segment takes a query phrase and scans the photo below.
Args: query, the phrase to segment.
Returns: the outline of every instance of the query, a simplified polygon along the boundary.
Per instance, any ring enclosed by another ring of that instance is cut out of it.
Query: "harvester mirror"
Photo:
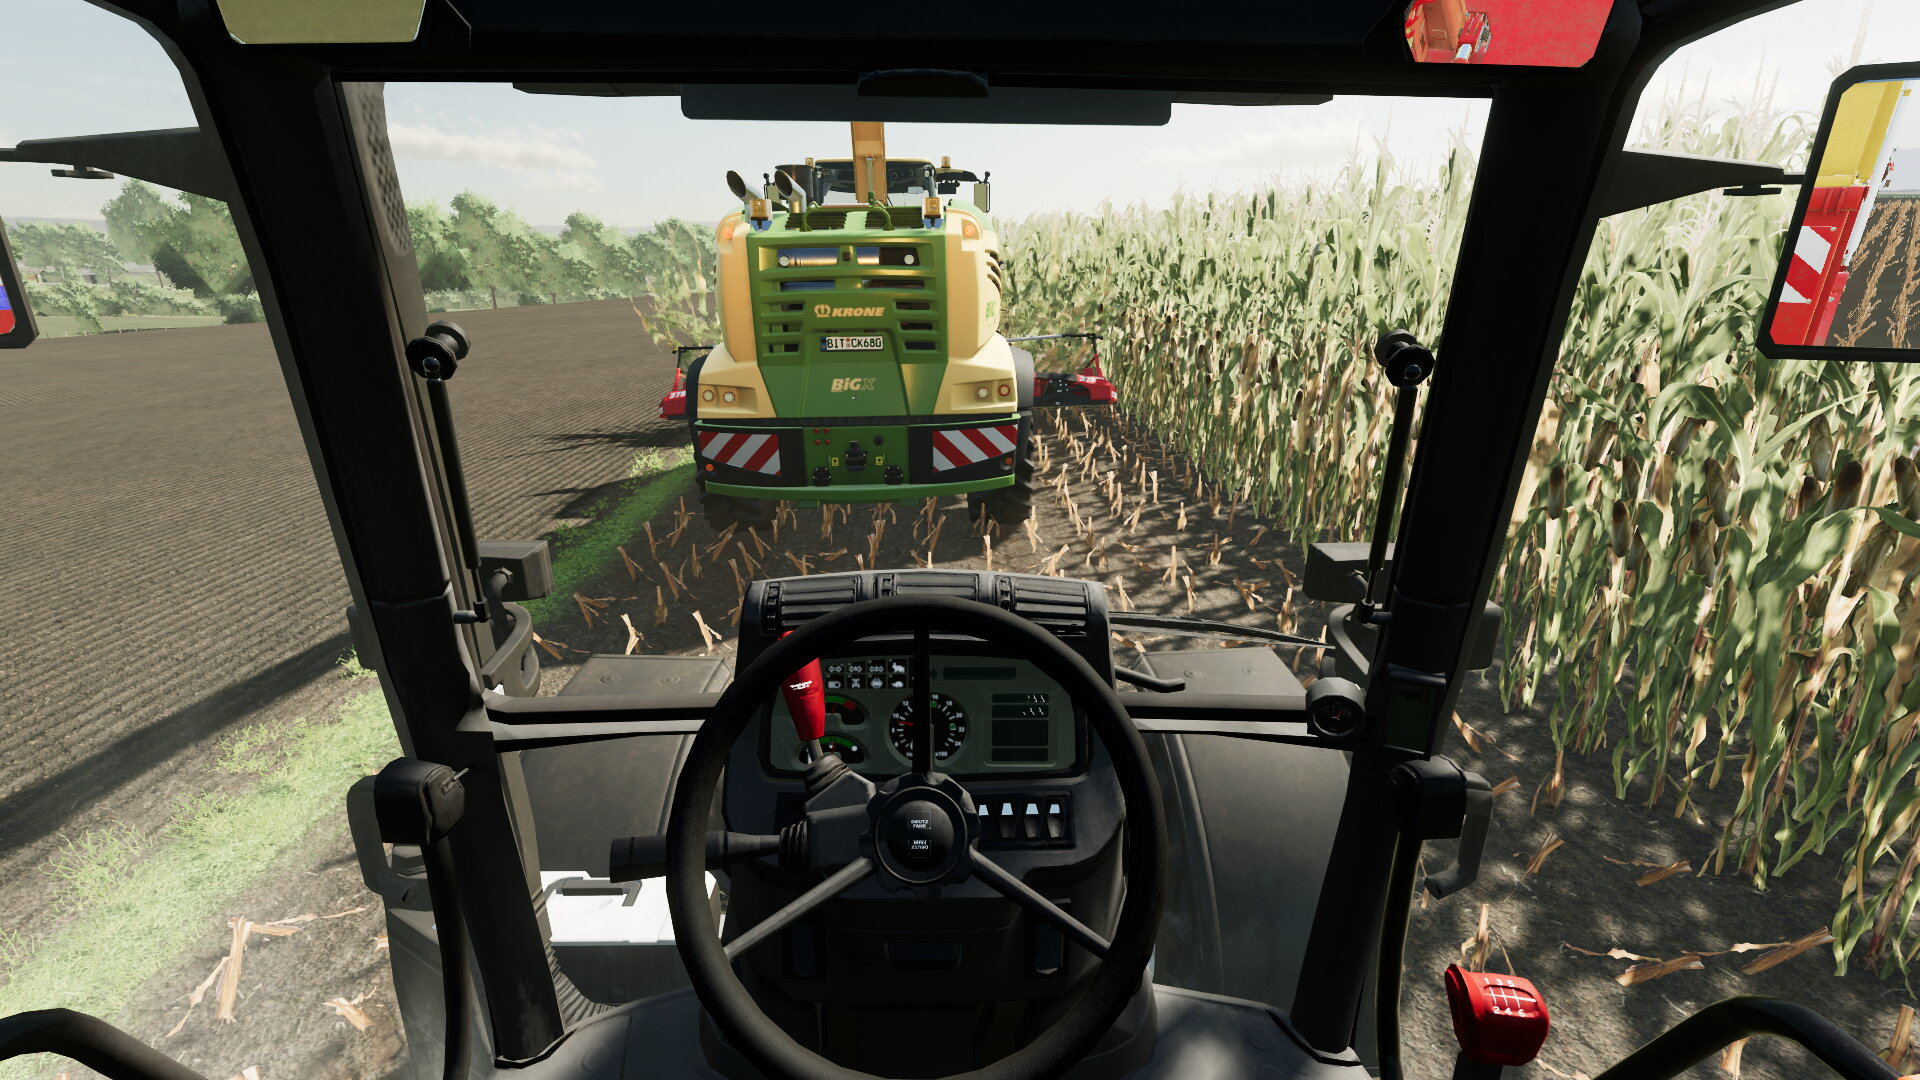
[[[792,180],[785,171],[774,173],[774,184],[780,194],[783,198],[791,198],[795,190]]]
[[[1836,80],[1824,110],[1801,195],[1783,246],[1782,258],[1758,338],[1761,351],[1769,357],[1920,362],[1920,318],[1915,318],[1910,298],[1920,287],[1920,275],[1907,256],[1920,235],[1920,102],[1913,100],[1920,83],[1920,63],[1856,67]]]
[[[725,176],[730,189],[737,198],[744,201],[752,197],[750,191],[743,178],[735,171],[729,169]]]
[[[37,331],[9,244],[4,223],[0,220],[0,348],[25,348],[37,337]]]
[[[991,213],[990,182],[982,181],[972,185],[972,201],[983,213]]]

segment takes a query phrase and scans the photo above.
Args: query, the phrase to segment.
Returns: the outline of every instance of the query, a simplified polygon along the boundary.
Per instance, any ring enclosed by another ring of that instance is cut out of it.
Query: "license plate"
[[[830,336],[823,338],[822,351],[876,351],[885,349],[884,338],[878,334],[867,336]]]

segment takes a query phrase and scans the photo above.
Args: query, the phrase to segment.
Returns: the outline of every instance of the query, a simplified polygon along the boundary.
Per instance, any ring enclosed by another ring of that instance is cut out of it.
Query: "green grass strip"
[[[233,795],[195,794],[182,799],[168,825],[150,835],[121,824],[70,839],[46,869],[63,882],[55,904],[66,920],[38,944],[12,940],[6,983],[0,986],[0,1015],[61,1006],[114,1020],[143,983],[218,928],[234,900],[275,868],[283,855],[323,822],[343,820],[345,792],[357,778],[375,772],[400,753],[384,697],[377,687],[350,697],[331,722],[300,720],[289,728],[253,728],[235,735],[223,748],[217,763],[222,770],[259,776],[250,789]],[[26,1080],[70,1067],[64,1059],[35,1054],[0,1064],[0,1080]]]
[[[572,594],[591,577],[617,562],[617,547],[631,544],[646,522],[661,514],[679,496],[686,493],[695,473],[690,448],[684,447],[661,451],[645,451],[637,454],[622,485],[623,494],[587,510],[596,518],[583,526],[558,528],[549,538],[555,550],[553,557],[554,590],[547,597],[526,603],[537,627],[557,621],[573,605]]]

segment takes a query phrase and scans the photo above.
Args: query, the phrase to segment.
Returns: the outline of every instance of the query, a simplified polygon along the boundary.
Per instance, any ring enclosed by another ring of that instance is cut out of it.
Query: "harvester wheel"
[[[700,503],[708,524],[714,531],[719,532],[736,525],[745,530],[756,531],[770,529],[778,505],[775,501],[745,499],[709,492],[701,492]]]
[[[1022,443],[1015,467],[1015,482],[1011,486],[983,492],[969,493],[968,500],[971,517],[976,521],[988,516],[1003,529],[1015,527],[1032,517],[1033,509],[1035,467],[1033,463],[1033,439],[1029,435]]]

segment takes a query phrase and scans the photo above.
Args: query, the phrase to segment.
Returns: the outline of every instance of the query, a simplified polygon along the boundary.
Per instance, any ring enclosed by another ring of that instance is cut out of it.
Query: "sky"
[[[557,225],[578,209],[618,226],[643,226],[670,216],[712,221],[732,202],[722,179],[727,168],[753,177],[781,161],[846,154],[845,125],[686,120],[673,99],[618,99],[529,95],[499,84],[393,84],[387,88],[391,138],[405,198],[443,203],[465,189],[483,194],[535,225]],[[1092,208],[1100,202],[1164,204],[1177,193],[1245,189],[1333,174],[1355,152],[1369,159],[1382,143],[1412,169],[1431,170],[1457,138],[1477,148],[1487,112],[1484,100],[1343,97],[1321,106],[1274,108],[1174,106],[1172,121],[1163,127],[1085,127],[889,124],[888,151],[903,157],[951,156],[957,166],[993,172],[995,211],[1003,215]],[[0,0],[0,147],[20,139],[192,125],[195,121],[176,74],[157,44],[131,25],[81,0]],[[1907,0],[1804,0],[1682,49],[1657,74],[1642,102],[1641,115],[1680,87],[1711,102],[1748,97],[1764,69],[1779,107],[1817,111],[1834,73],[1856,55],[1860,63],[1920,59],[1920,5]],[[0,164],[0,215],[93,219],[118,183],[51,178],[44,165]]]

